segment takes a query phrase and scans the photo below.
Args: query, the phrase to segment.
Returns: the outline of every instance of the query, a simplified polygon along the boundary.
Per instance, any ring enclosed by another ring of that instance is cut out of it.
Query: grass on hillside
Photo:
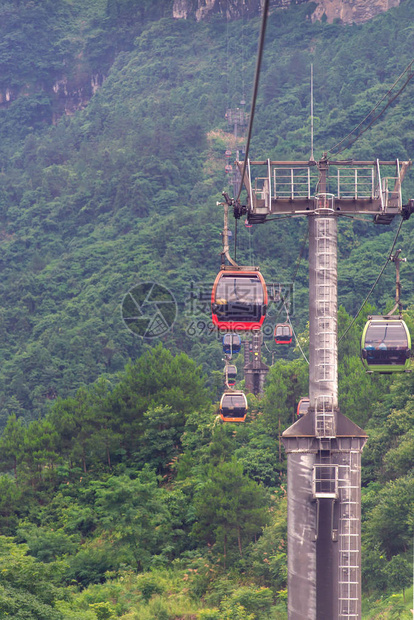
[[[251,610],[240,609],[241,593],[252,598],[263,590],[251,584],[242,584],[234,574],[232,579],[217,576],[210,584],[208,592],[201,596],[200,588],[204,588],[203,582],[205,578],[197,569],[178,569],[158,569],[139,575],[129,572],[115,579],[110,579],[104,584],[92,585],[80,593],[73,592],[71,599],[60,603],[59,608],[66,620],[114,620],[118,618],[122,620],[151,620],[158,618],[169,620],[231,620],[235,619],[248,620],[263,620],[262,612],[255,613]],[[409,620],[413,618],[413,587],[405,591],[405,598],[402,593],[379,597],[362,598],[362,620]],[[286,604],[282,602],[269,608],[265,617],[269,620],[287,620]]]

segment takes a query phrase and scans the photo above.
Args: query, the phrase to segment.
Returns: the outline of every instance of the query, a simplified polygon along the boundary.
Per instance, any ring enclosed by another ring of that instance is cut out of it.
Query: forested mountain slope
[[[13,98],[0,109],[0,261],[3,276],[0,287],[0,389],[1,393],[0,482],[0,615],[29,620],[280,620],[286,617],[286,465],[279,434],[294,420],[296,403],[308,390],[308,366],[297,350],[276,353],[262,401],[249,396],[249,417],[243,426],[222,425],[216,417],[223,357],[216,337],[207,330],[210,287],[219,265],[222,221],[221,190],[231,191],[224,171],[226,147],[236,148],[225,118],[226,109],[249,99],[256,56],[259,20],[197,22],[169,18],[171,2],[67,1],[2,3],[0,55],[6,91],[14,83]],[[315,65],[315,156],[319,156],[351,131],[381,98],[410,61],[414,40],[414,7],[409,1],[361,26],[311,22],[311,2],[270,15],[251,149],[252,159],[308,158],[310,153],[309,86],[310,61]],[[364,619],[411,617],[404,591],[411,584],[414,495],[413,373],[390,378],[366,375],[359,359],[359,337],[366,318],[362,314],[339,347],[340,410],[368,431],[369,440],[363,454],[363,555]],[[399,222],[387,227],[349,219],[340,222],[339,273],[339,333],[343,334],[384,264]],[[291,282],[307,223],[296,218],[238,231],[238,256],[242,262],[259,264],[268,282]],[[178,302],[178,315],[172,330],[160,339],[143,340],[126,329],[121,317],[121,302],[132,285],[149,281],[169,287]],[[344,157],[410,159],[414,149],[411,84]],[[58,101],[49,90],[75,73],[81,64],[90,90],[92,74],[103,76],[97,92],[83,90],[68,114],[58,119],[71,95]],[[406,320],[413,334],[412,219],[404,223],[397,243],[408,260],[401,269]],[[306,350],[308,293],[306,251],[296,274],[292,320]],[[381,311],[393,303],[395,273],[389,266],[369,300]],[[191,297],[191,281],[197,287],[204,283],[208,296],[199,303]],[[404,199],[414,196],[413,175],[404,181]]]
[[[108,42],[109,23],[130,50],[117,53],[107,78],[85,109],[48,127],[46,117],[53,116],[53,101],[44,116],[29,97],[22,97],[1,112],[2,159],[1,192],[1,264],[3,272],[1,299],[0,381],[3,421],[10,412],[32,417],[44,411],[55,396],[65,396],[104,373],[119,371],[129,357],[136,358],[143,350],[143,342],[125,329],[120,313],[120,303],[131,286],[140,281],[156,281],[169,287],[180,305],[176,325],[163,340],[176,351],[185,350],[214,371],[222,364],[215,340],[204,329],[200,344],[194,334],[189,302],[189,281],[211,283],[219,265],[221,210],[214,205],[226,188],[224,151],[231,139],[224,116],[227,106],[238,106],[242,96],[248,96],[253,77],[259,21],[197,23],[165,18],[151,21],[137,11],[126,25],[120,14],[113,25],[110,6],[91,2],[85,16],[85,31],[96,26],[94,52]],[[316,154],[329,147],[349,132],[382,96],[409,61],[414,33],[404,26],[412,20],[412,4],[407,2],[364,25],[348,27],[310,22],[308,4],[270,15],[251,154],[260,158],[309,157],[309,62],[313,59],[315,71]],[[360,304],[392,242],[394,231],[358,221],[343,221],[340,227],[340,301],[353,313]],[[258,262],[269,281],[287,282],[293,277],[296,249],[305,232],[306,221],[273,223],[239,235],[239,258]],[[381,119],[354,146],[352,155],[361,158],[410,158],[414,135],[410,122],[411,92],[410,85]],[[295,285],[297,329],[304,329],[307,318],[306,265],[303,261]],[[43,44],[26,49],[20,82],[24,81],[29,61],[37,67],[48,66]],[[372,297],[381,307],[393,297],[393,273],[388,269]],[[412,221],[405,223],[399,240],[405,256],[410,252]],[[9,37],[28,20],[28,4],[22,3],[22,13],[9,28]],[[413,283],[403,266],[402,275],[406,303],[413,299]],[[414,195],[413,181],[408,177],[404,185],[405,196]],[[148,15],[157,19],[165,7],[160,1]],[[18,81],[19,69],[11,64],[8,72]],[[96,55],[107,68],[106,50]],[[76,5],[78,13],[73,29],[85,10]],[[81,58],[89,58],[86,46]],[[69,8],[64,1],[55,7]]]

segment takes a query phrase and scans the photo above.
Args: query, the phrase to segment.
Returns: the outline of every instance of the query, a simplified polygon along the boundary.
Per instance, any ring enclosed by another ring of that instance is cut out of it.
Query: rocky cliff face
[[[105,78],[104,74],[91,71],[83,61],[80,55],[76,64],[70,69],[70,77],[63,74],[52,84],[46,84],[42,81],[27,84],[23,83],[11,85],[0,86],[0,110],[7,108],[20,97],[25,97],[41,93],[47,94],[53,103],[53,122],[57,122],[62,115],[70,115],[87,106],[90,99],[101,86]],[[312,17],[313,22],[324,18],[330,23],[337,19],[346,24],[365,22],[379,14],[399,5],[402,0],[270,0],[270,11],[284,10],[293,4],[302,4],[308,2],[312,2],[317,5]],[[170,0],[172,5],[172,14],[175,19],[191,19],[199,21],[218,16],[225,20],[239,19],[243,17],[247,19],[261,14],[265,0]]]
[[[91,98],[97,91],[102,86],[105,76],[100,73],[90,74],[82,74],[74,76],[69,80],[65,75],[58,79],[51,85],[47,86],[41,83],[28,84],[17,87],[0,89],[0,109],[6,109],[15,101],[21,97],[26,97],[35,95],[40,93],[44,93],[49,96],[53,104],[52,122],[56,123],[62,115],[71,115],[87,106]]]
[[[243,17],[252,17],[260,14],[265,0],[174,0],[173,9],[173,17],[182,19],[195,18],[198,22],[214,15],[222,15],[228,19],[235,19]],[[293,1],[296,5],[310,0],[270,0],[270,5],[272,9],[279,8],[287,8]]]
[[[399,5],[401,0],[317,0],[318,6],[312,16],[313,21],[320,20],[325,15],[330,23],[335,19],[340,19],[344,24],[357,23],[361,23],[369,20],[379,14]]]
[[[401,0],[270,0],[270,10],[287,8],[291,3],[298,4],[309,1],[313,1],[318,5],[312,16],[313,21],[320,20],[324,15],[330,23],[335,19],[339,19],[345,24],[365,22],[381,13],[399,5]],[[174,0],[173,9],[173,17],[179,19],[189,19],[194,18],[198,21],[209,18],[214,15],[222,15],[227,19],[234,19],[258,15],[261,11],[263,4],[263,0]]]
[[[55,122],[63,115],[72,115],[77,111],[85,108],[89,102],[91,98],[98,90],[102,85],[105,77],[100,73],[89,75],[87,74],[78,76],[74,79],[70,80],[65,76],[58,80],[53,84],[54,102],[54,113],[53,122]]]

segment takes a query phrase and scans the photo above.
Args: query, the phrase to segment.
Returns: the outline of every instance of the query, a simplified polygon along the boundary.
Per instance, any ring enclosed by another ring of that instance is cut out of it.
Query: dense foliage
[[[0,440],[0,513],[2,570],[0,600],[5,612],[26,614],[24,618],[176,618],[185,611],[189,618],[232,619],[284,618],[286,587],[286,465],[278,434],[291,423],[297,401],[307,388],[307,366],[305,360],[277,361],[272,367],[263,401],[250,397],[249,421],[241,426],[224,425],[217,419],[198,367],[184,354],[175,357],[161,346],[148,350],[135,364],[130,364],[111,385],[106,378],[78,391],[74,397],[56,401],[47,416],[28,425],[11,414]],[[409,587],[414,498],[412,471],[412,375],[395,378],[374,379],[375,397],[367,425],[371,438],[364,454],[363,525],[364,564],[363,575],[366,593],[402,591]],[[340,388],[343,412],[358,422],[360,415],[353,404],[372,400],[373,388],[356,356],[357,338],[354,334],[341,350]],[[387,603],[393,609],[405,609],[404,602],[399,598]],[[341,309],[341,323],[347,323],[350,317]]]
[[[36,123],[18,106],[28,106],[32,96],[20,97],[0,112],[2,171],[0,182],[0,224],[3,278],[1,291],[0,388],[3,427],[10,412],[30,420],[45,412],[53,398],[70,396],[102,374],[121,371],[129,358],[136,359],[144,350],[143,342],[125,329],[119,308],[125,293],[139,281],[156,281],[169,287],[180,306],[174,329],[162,338],[171,349],[188,352],[206,371],[220,367],[220,353],[208,328],[208,303],[192,304],[191,285],[208,293],[219,262],[221,211],[213,206],[226,186],[224,150],[235,145],[224,117],[226,107],[238,105],[246,85],[252,82],[259,21],[196,23],[162,17],[166,3],[159,2],[145,19],[129,20],[128,27],[136,36],[124,36],[125,51],[98,55],[105,75],[104,59],[116,58],[104,83],[83,111],[62,118],[49,128],[33,107]],[[348,133],[392,82],[408,60],[412,46],[411,31],[399,38],[400,25],[410,19],[412,9],[408,2],[364,25],[349,27],[310,22],[307,16],[313,6],[305,4],[270,16],[252,144],[252,157],[308,157],[309,148],[309,60],[315,63],[315,152],[320,152]],[[339,298],[351,314],[357,310],[392,243],[394,231],[357,220],[340,222]],[[268,281],[289,283],[295,270],[296,252],[305,234],[306,222],[283,220],[275,232],[275,223],[238,233],[238,256],[243,262],[259,262]],[[89,38],[94,31],[95,53],[98,42],[115,45],[107,30],[121,28],[109,15],[127,15],[129,3],[90,2],[87,9],[62,1],[42,15],[55,25],[51,42],[71,39],[68,31],[76,30],[77,51],[61,63],[76,72],[76,57],[87,63]],[[354,157],[409,157],[413,135],[406,123],[410,99],[409,86],[381,120],[354,145]],[[295,282],[294,300],[298,330],[306,328],[307,288],[306,261],[302,260]],[[25,65],[48,66],[42,39],[27,50],[21,73],[11,64],[5,73],[25,81]],[[16,20],[26,28],[27,10],[43,12],[42,3],[20,3],[9,8],[15,18],[2,24],[5,39],[16,31]],[[393,60],[385,64],[380,56],[385,46],[371,46],[369,58],[360,41],[376,32],[388,31]],[[394,274],[389,267],[374,292],[373,301],[381,308],[392,298]],[[409,253],[412,221],[406,222],[398,240],[405,254]],[[414,290],[402,267],[405,300],[412,303]],[[50,91],[33,70],[37,99]],[[343,69],[345,49],[352,49],[357,58]],[[51,97],[49,120],[57,116],[60,103]],[[407,197],[412,195],[414,187],[410,175],[403,184]],[[381,146],[392,138],[392,152]],[[82,79],[88,81],[94,70],[90,67]],[[335,88],[335,76],[340,76],[342,89]],[[344,104],[340,92],[349,93]]]
[[[248,423],[237,428],[217,421],[215,404],[221,391],[221,352],[218,340],[209,330],[209,291],[219,263],[221,210],[214,205],[227,185],[224,151],[244,144],[234,140],[224,114],[248,95],[254,72],[259,20],[197,22],[171,19],[171,1],[97,0],[1,1],[0,6],[0,92],[13,98],[0,108],[0,258],[3,276],[0,291],[0,427],[0,611],[6,617],[46,620],[149,619],[259,620],[286,618],[286,464],[279,435],[293,420],[298,399],[307,393],[308,368],[297,349],[281,354],[266,336],[265,355],[272,364],[263,401],[251,397]],[[253,159],[309,157],[309,67],[315,63],[315,153],[331,148],[359,123],[412,59],[414,6],[408,1],[361,26],[310,22],[311,2],[270,14],[251,150]],[[340,345],[340,410],[370,433],[363,455],[363,584],[366,597],[373,596],[365,617],[405,617],[404,589],[410,585],[414,504],[413,376],[375,377],[366,375],[358,358],[358,342],[368,307]],[[295,264],[307,223],[296,219],[238,231],[238,257],[247,264],[260,264],[268,282],[289,283],[298,267],[293,296],[295,330],[307,350],[307,258]],[[385,261],[399,223],[382,228],[356,219],[340,221],[339,330],[343,334]],[[143,340],[126,329],[119,308],[127,291],[138,282],[155,281],[168,287],[179,303],[173,329],[157,340]],[[411,85],[344,157],[406,159],[412,154],[414,135],[410,122]],[[370,299],[379,311],[390,307],[394,293],[394,271],[389,266]],[[414,332],[414,283],[405,264],[401,268],[406,321]],[[412,220],[404,223],[397,245],[410,260]],[[414,181],[409,174],[404,182],[404,198],[414,197]],[[269,311],[268,327],[284,312],[276,304]]]

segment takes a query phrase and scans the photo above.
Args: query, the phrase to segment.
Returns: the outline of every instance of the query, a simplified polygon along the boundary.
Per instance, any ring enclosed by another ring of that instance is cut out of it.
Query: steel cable
[[[338,341],[338,345],[348,333],[354,324],[363,308],[366,303],[374,290],[384,271],[390,260],[402,226],[403,220],[402,217],[399,226],[388,256],[385,263],[382,268],[376,280],[354,318],[343,334],[341,336]]]
[[[397,79],[392,86],[387,92],[368,114],[349,134],[328,151],[332,153],[339,147],[363,125],[387,97],[390,97],[394,88],[404,75],[407,73],[407,78],[405,82],[398,92],[391,98],[381,112],[375,117],[371,121],[366,128],[361,131],[351,142],[335,153],[340,154],[346,148],[350,148],[361,135],[366,132],[400,94],[405,89],[409,82],[414,76],[412,68],[414,62],[414,58]]]
[[[269,0],[264,0],[263,12],[257,57],[254,85],[251,107],[248,130],[245,153],[241,177],[241,181],[236,201],[238,202],[241,194],[248,156],[251,138],[256,103],[258,90],[261,66],[267,20],[269,4]]]

